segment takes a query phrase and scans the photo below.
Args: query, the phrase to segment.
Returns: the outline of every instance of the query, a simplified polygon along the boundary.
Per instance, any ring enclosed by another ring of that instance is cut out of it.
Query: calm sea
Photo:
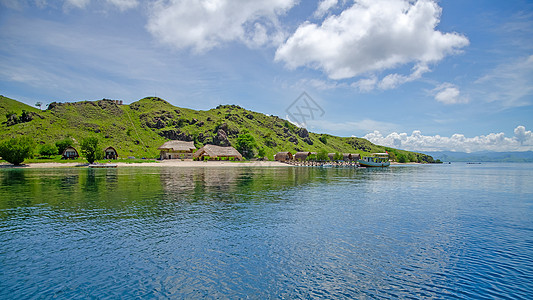
[[[456,163],[448,165],[397,166],[383,169],[263,168],[120,168],[111,170],[76,169],[0,169],[0,299],[51,298],[123,298],[397,298],[532,298],[533,284],[533,164],[491,164],[471,165]]]

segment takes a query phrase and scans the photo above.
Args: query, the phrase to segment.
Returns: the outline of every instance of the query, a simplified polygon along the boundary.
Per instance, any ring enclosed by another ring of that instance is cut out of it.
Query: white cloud
[[[56,7],[58,1],[53,1],[52,0],[50,4],[47,0],[0,0],[0,4],[12,9],[21,10],[26,6],[35,4],[38,8]],[[117,7],[122,11],[133,8],[137,7],[139,3],[138,0],[104,0],[108,3]],[[63,8],[68,11],[73,8],[84,9],[91,3],[91,0],[63,0]]]
[[[303,23],[285,43],[278,48],[275,57],[276,61],[285,62],[286,66],[292,69],[303,66],[323,70],[331,79],[343,79],[394,68],[410,63],[415,64],[415,72],[409,76],[393,75],[383,81],[380,88],[389,88],[406,81],[412,80],[421,74],[416,71],[427,71],[427,64],[436,62],[468,45],[468,38],[456,33],[445,33],[435,30],[440,18],[441,9],[436,2],[428,0],[411,1],[403,0],[359,0],[340,14],[327,17],[321,24]]]
[[[446,104],[450,104],[467,103],[469,100],[465,97],[460,96],[460,90],[455,85],[448,83],[443,83],[435,88],[432,92],[433,92],[437,101]]]
[[[70,6],[78,8],[85,8],[90,2],[90,0],[66,0],[65,2],[65,6],[68,7]]]
[[[426,136],[416,129],[410,136],[406,133],[398,133],[394,132],[384,137],[379,131],[375,131],[362,137],[376,144],[413,151],[453,151],[464,152],[487,151],[495,151],[499,152],[510,151],[533,151],[533,133],[526,130],[524,126],[517,126],[514,131],[514,137],[506,137],[504,133],[491,133],[487,135],[476,136],[471,138],[466,137],[461,134],[454,134],[450,137],[443,137],[439,135],[431,136]]]
[[[495,68],[488,74],[474,82],[480,87],[479,92],[486,101],[493,102],[499,102],[506,107],[516,107],[530,105],[532,104],[531,99],[533,95],[533,55],[522,58],[510,63],[500,65]]]
[[[338,4],[338,0],[321,0],[319,4],[317,9],[314,14],[314,16],[319,18],[325,15],[330,9],[334,7]]]
[[[107,0],[108,3],[112,4],[117,7],[122,11],[129,9],[131,9],[137,7],[138,5],[139,4],[137,0]]]
[[[227,0],[159,0],[152,5],[147,26],[148,31],[162,42],[173,46],[178,49],[185,48],[194,48],[197,52],[207,51],[223,43],[236,41],[243,42],[252,48],[270,43],[278,44],[283,40],[284,36],[278,21],[278,16],[283,14],[296,4],[296,0],[258,0],[254,1],[242,0],[231,1]]]

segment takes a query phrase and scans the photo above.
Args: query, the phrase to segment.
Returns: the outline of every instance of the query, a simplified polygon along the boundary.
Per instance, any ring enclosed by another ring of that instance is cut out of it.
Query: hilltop
[[[88,136],[97,136],[104,147],[112,146],[117,149],[121,157],[129,156],[154,158],[159,156],[158,147],[168,140],[175,139],[195,142],[197,148],[207,144],[215,144],[223,146],[234,145],[238,136],[247,132],[254,137],[259,147],[265,150],[266,155],[270,160],[278,151],[318,151],[324,148],[327,152],[354,153],[364,154],[388,151],[393,158],[399,155],[420,162],[433,162],[433,158],[427,155],[376,145],[363,138],[351,137],[339,137],[327,134],[318,134],[310,132],[276,116],[269,116],[261,113],[250,111],[235,105],[221,105],[213,109],[202,111],[176,107],[161,98],[153,97],[144,98],[128,105],[121,105],[112,100],[85,101],[69,103],[51,103],[46,110],[41,110],[0,95],[0,140],[19,135],[31,136],[38,144],[53,143],[66,137],[71,137],[77,142]]]

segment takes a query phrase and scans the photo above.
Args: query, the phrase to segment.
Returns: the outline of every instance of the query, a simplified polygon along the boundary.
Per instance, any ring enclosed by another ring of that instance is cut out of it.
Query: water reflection
[[[442,166],[420,166],[382,169],[268,168],[150,168],[23,170],[0,170],[0,298],[206,298],[398,298],[495,297],[509,295],[525,298],[533,287],[530,282],[533,257],[531,234],[533,227],[530,212],[533,186],[520,178],[533,176],[532,170],[516,168],[495,173],[483,168],[476,169]],[[510,187],[497,187],[497,182],[506,182]]]

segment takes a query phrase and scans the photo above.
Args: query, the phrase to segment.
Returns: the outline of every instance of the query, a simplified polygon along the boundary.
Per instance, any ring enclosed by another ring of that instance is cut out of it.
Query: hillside
[[[85,101],[70,103],[52,103],[43,111],[0,95],[0,140],[19,135],[31,136],[38,144],[51,143],[69,136],[78,142],[86,136],[96,136],[101,140],[104,147],[112,146],[117,149],[121,157],[131,156],[153,158],[160,156],[157,148],[169,139],[192,141],[199,147],[205,144],[233,145],[240,134],[247,132],[253,136],[260,148],[265,149],[266,155],[270,160],[277,151],[317,151],[322,149],[331,152],[368,154],[374,152],[389,152],[393,158],[398,155],[409,157],[411,161],[432,162],[433,158],[428,155],[389,148],[375,145],[365,139],[353,137],[338,137],[326,134],[316,134],[310,132],[276,116],[270,116],[247,110],[235,105],[221,105],[214,109],[202,111],[176,107],[164,100],[156,97],[144,98],[129,105],[118,105],[113,100]]]

